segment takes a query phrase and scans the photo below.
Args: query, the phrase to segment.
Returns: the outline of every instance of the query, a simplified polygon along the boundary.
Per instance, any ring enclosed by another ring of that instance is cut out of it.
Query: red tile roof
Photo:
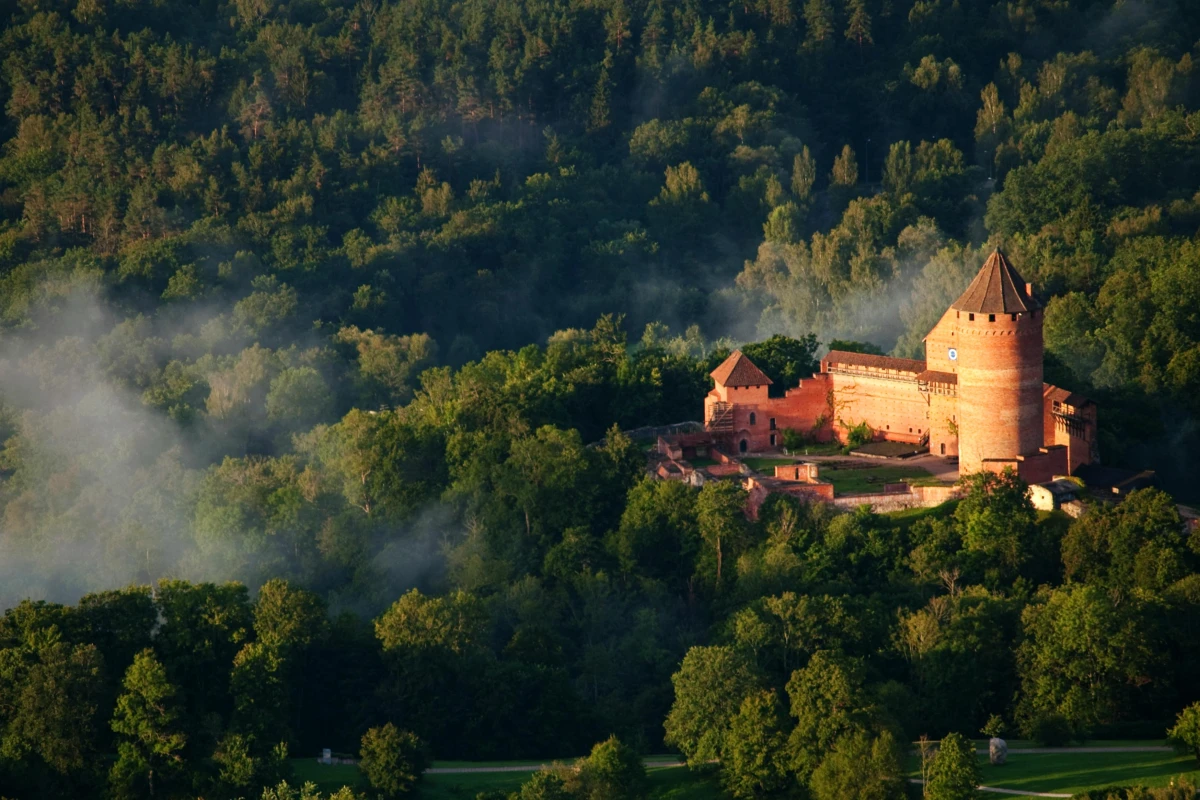
[[[925,361],[835,350],[830,352],[822,359],[822,363],[829,363],[869,367],[892,370],[916,374],[925,370],[926,365]]]
[[[729,387],[764,386],[773,384],[771,379],[764,373],[747,357],[739,350],[735,350],[728,358],[711,373],[711,377],[719,384]]]
[[[1042,307],[1040,302],[1030,294],[1026,294],[1026,283],[997,248],[988,259],[966,290],[951,307],[961,312],[980,313],[1018,313],[1029,312]]]
[[[1078,408],[1093,402],[1085,396],[1048,384],[1044,384],[1043,395],[1053,401],[1057,401]]]

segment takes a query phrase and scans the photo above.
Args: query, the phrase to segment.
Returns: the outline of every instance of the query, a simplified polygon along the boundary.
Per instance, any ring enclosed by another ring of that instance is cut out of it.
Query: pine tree
[[[662,4],[662,0],[653,0],[646,8],[646,17],[640,39],[641,53],[638,58],[638,66],[655,76],[661,73],[663,65],[663,51],[666,45],[667,32],[666,27],[666,17]],[[654,114],[657,116],[657,107]]]
[[[833,10],[827,0],[807,0],[803,10],[803,14],[807,29],[804,43],[804,47],[809,50],[816,50],[825,47],[831,39],[834,33]]]
[[[871,32],[872,19],[866,9],[865,0],[848,0],[847,7],[849,14],[848,24],[845,33],[846,39],[857,42],[861,59],[863,44],[874,44]]]
[[[617,55],[621,53],[627,41],[632,37],[631,16],[624,0],[616,0],[604,20],[608,43]]]
[[[601,69],[592,98],[587,128],[589,132],[593,132],[605,129],[611,124],[610,91],[610,81],[607,63]]]
[[[159,788],[182,769],[186,737],[179,729],[179,712],[175,699],[177,689],[168,681],[165,669],[152,650],[146,649],[137,655],[125,675],[123,683],[125,692],[118,698],[111,729],[123,738],[118,745],[118,760],[109,773],[114,795],[118,797],[155,797],[157,779]]]

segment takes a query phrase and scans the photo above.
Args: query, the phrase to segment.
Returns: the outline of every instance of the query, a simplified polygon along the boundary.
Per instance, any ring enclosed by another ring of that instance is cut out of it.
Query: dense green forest
[[[1152,490],[1073,522],[1035,516],[1016,483],[979,480],[956,510],[913,522],[774,501],[749,524],[731,492],[646,481],[641,446],[619,431],[697,418],[712,369],[735,343],[755,341],[780,381],[813,369],[820,342],[850,338],[907,357],[997,244],[1046,299],[1047,379],[1097,399],[1105,463],[1155,470],[1178,499],[1197,499],[1200,388],[1200,6],[1174,0],[0,0],[0,598],[0,793],[19,797],[144,796],[156,771],[155,796],[253,797],[280,777],[280,751],[357,750],[364,732],[394,720],[444,758],[573,755],[616,733],[627,746],[722,758],[732,791],[755,797],[811,785],[820,753],[845,735],[864,759],[879,738],[976,731],[995,713],[1026,733],[1160,735],[1182,707],[1198,699],[1200,540],[1186,538],[1169,495]],[[764,768],[764,747],[789,754]]]

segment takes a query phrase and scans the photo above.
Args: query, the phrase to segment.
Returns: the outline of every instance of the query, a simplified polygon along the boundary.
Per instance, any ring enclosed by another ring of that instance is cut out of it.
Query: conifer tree
[[[824,48],[829,42],[834,34],[833,10],[827,0],[807,0],[803,10],[803,14],[807,29],[803,47],[809,50],[816,50]]]
[[[589,114],[588,125],[588,131],[598,131],[608,127],[611,123],[610,93],[610,79],[608,67],[606,63],[601,69],[593,95]]]
[[[871,31],[872,21],[870,16],[866,9],[865,0],[848,0],[847,7],[849,17],[845,35],[847,39],[857,43],[861,59],[864,44],[874,44]]]
[[[183,768],[186,737],[179,729],[179,712],[175,698],[177,690],[169,681],[165,669],[152,650],[146,649],[137,655],[126,673],[123,684],[125,691],[118,699],[111,728],[122,738],[118,745],[118,758],[109,774],[114,795],[121,798],[153,797]]]

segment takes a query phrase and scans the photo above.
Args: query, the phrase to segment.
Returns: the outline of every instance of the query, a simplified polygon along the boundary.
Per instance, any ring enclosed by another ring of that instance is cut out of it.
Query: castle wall
[[[959,455],[957,427],[957,394],[950,394],[935,390],[928,394],[929,407],[930,453],[950,457]]]
[[[788,390],[784,398],[776,400],[781,427],[789,427],[805,434],[814,434],[817,441],[829,441],[832,437],[832,422],[830,408],[830,393],[833,388],[828,373],[817,373],[810,378],[801,380],[797,387]],[[814,430],[814,426],[820,423],[819,429]]]
[[[929,428],[929,410],[926,397],[920,392],[914,375],[866,368],[852,375],[836,371],[831,375],[834,398],[833,426],[836,432],[844,440],[849,428],[865,421],[876,431],[877,438],[908,443],[918,443]]]

